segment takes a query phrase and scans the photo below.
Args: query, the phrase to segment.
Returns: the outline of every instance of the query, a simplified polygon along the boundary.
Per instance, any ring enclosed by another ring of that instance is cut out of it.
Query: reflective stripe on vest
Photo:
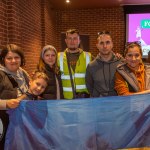
[[[63,87],[63,91],[68,92],[72,92],[72,87]]]
[[[64,72],[63,71],[63,62],[64,52],[60,52],[60,71]]]
[[[60,71],[64,72],[63,71],[63,62],[64,52],[60,52]],[[88,52],[84,52],[86,56],[86,68],[89,63],[90,61],[90,56]]]
[[[86,85],[76,85],[76,89],[78,90],[87,88],[86,87]]]
[[[75,78],[85,78],[85,73],[76,73],[74,74]]]
[[[76,88],[77,90],[84,89],[87,87],[85,85],[76,85]],[[63,91],[68,92],[72,92],[72,87],[63,87]]]
[[[73,77],[78,78],[85,78],[85,73],[74,73],[76,74],[72,75],[73,80],[75,78]],[[70,75],[66,75],[62,74],[61,77],[61,79],[68,80],[70,80]]]
[[[86,56],[86,68],[89,63],[90,61],[90,56],[88,52],[85,52]]]
[[[61,77],[61,79],[66,80],[70,80],[70,75],[66,75],[62,74]],[[74,79],[74,76],[71,77]]]

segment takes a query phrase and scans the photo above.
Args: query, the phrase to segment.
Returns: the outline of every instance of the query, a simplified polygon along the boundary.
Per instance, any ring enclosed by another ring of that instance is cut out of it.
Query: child
[[[14,108],[18,107],[19,104],[21,100],[38,100],[39,98],[38,96],[42,94],[47,86],[48,84],[49,79],[45,73],[41,72],[35,72],[32,77],[29,83],[29,88],[28,92],[27,92],[21,96],[16,99],[2,100],[0,100],[0,110],[5,110],[10,108]]]
[[[32,77],[30,81],[29,82],[29,88],[27,92],[21,96],[15,99],[12,99],[0,100],[0,109],[1,111],[4,110],[10,109],[18,107],[19,104],[21,100],[37,100],[39,95],[41,95],[44,91],[48,84],[49,79],[45,73],[41,72],[35,72]],[[6,132],[8,124],[9,124],[9,123],[8,119],[9,121],[8,115],[2,114],[2,112],[0,112],[1,116],[0,117],[0,122],[2,130],[0,134],[3,135],[3,138],[0,137],[0,148],[4,147],[5,137]],[[4,130],[3,128],[4,126]]]
[[[46,88],[48,84],[49,79],[47,75],[45,73],[41,72],[38,72],[38,71],[34,73],[29,83],[29,89],[27,93],[25,95],[27,96],[22,96],[21,95],[22,99],[27,100],[37,100],[41,98],[37,97],[42,94]]]

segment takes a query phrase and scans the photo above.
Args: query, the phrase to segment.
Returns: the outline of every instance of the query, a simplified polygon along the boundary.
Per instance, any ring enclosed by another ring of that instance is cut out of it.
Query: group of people
[[[60,72],[57,65],[57,52],[55,48],[53,46],[49,45],[46,46],[42,49],[39,61],[37,68],[33,73],[30,78],[28,74],[23,68],[21,67],[25,65],[25,59],[24,54],[21,48],[18,46],[14,44],[8,44],[7,46],[2,49],[0,57],[0,116],[3,126],[3,131],[4,131],[0,137],[2,137],[0,140],[0,149],[4,149],[5,134],[9,123],[9,117],[7,113],[6,114],[6,110],[12,108],[16,108],[19,104],[21,100],[42,100],[59,99],[63,99],[63,93],[61,81],[60,76]]]
[[[112,49],[113,49],[113,45],[112,38],[110,33],[106,31],[102,32],[99,32],[96,45],[99,52],[98,56],[90,63],[88,65],[86,71],[86,78],[85,76],[87,88],[89,92],[92,97],[98,97],[109,96],[122,95],[143,94],[150,93],[150,67],[149,65],[145,65],[142,61],[142,49],[140,43],[136,41],[134,42],[130,42],[126,44],[124,52],[124,58],[119,56],[115,55]]]
[[[67,47],[64,52],[57,53],[57,50],[51,45],[46,45],[42,50],[40,56],[39,62],[35,71],[30,78],[28,73],[21,67],[25,65],[25,58],[23,52],[21,48],[14,44],[9,44],[1,50],[0,65],[0,115],[6,130],[9,121],[8,116],[5,110],[12,108],[16,108],[19,104],[21,100],[51,100],[83,98],[94,97],[99,97],[121,95],[142,94],[150,92],[150,66],[146,66],[142,61],[142,50],[140,44],[136,42],[127,43],[124,53],[124,59],[121,55],[117,56],[113,51],[113,44],[112,37],[110,33],[106,31],[100,32],[98,34],[96,45],[99,52],[96,58],[93,57],[90,52],[86,52],[80,48],[80,35],[78,29],[69,29],[66,33],[66,38],[65,40]],[[1,149],[3,149],[4,143],[4,137],[0,142]]]

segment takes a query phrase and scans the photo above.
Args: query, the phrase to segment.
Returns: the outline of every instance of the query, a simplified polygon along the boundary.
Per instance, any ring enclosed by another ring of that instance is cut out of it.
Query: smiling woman
[[[62,85],[60,77],[60,73],[59,69],[57,65],[57,51],[54,46],[50,45],[47,45],[42,49],[38,65],[37,66],[37,70],[45,73],[49,78],[48,85],[44,92],[41,96],[42,98],[46,100],[63,99],[63,94]]]
[[[131,42],[126,45],[125,52],[125,63],[120,64],[117,68],[117,71],[115,75],[115,90],[117,91],[118,95],[126,95],[139,94],[143,94],[150,93],[150,82],[149,84],[150,76],[150,66],[147,66],[143,64],[142,59],[142,49],[140,44],[136,42]]]
[[[28,90],[28,79],[29,77],[27,73],[21,67],[25,65],[25,61],[24,54],[20,47],[17,46],[13,44],[9,44],[3,49],[1,53],[0,64],[1,64],[0,69],[0,78],[1,82],[0,85],[1,90],[0,97],[2,99],[8,99],[13,97],[14,98],[21,96],[24,93]],[[1,83],[5,82],[9,83],[6,85]],[[9,94],[7,93],[8,91],[9,88]],[[10,87],[10,83],[11,81],[11,85]]]
[[[4,135],[2,139],[0,139],[0,149],[2,150],[4,149],[5,133],[6,132],[9,121],[8,115],[5,110],[1,110],[3,109],[16,108],[19,104],[20,100],[18,99],[17,98],[27,92],[28,89],[29,77],[25,70],[24,70],[20,67],[23,66],[25,63],[24,54],[20,47],[17,47],[19,46],[12,44],[10,44],[3,48],[1,52],[0,63],[0,106],[0,118],[2,121],[4,129],[4,133],[1,135]]]

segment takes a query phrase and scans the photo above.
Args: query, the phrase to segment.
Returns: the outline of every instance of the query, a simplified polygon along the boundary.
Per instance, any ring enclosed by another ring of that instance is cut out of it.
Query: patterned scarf
[[[0,66],[0,70],[4,72],[9,76],[11,77],[17,82],[18,86],[17,90],[18,94],[17,97],[18,97],[27,92],[28,90],[28,83],[27,85],[23,72],[23,70],[20,66],[16,73],[12,72],[11,72],[5,67],[1,65]]]

